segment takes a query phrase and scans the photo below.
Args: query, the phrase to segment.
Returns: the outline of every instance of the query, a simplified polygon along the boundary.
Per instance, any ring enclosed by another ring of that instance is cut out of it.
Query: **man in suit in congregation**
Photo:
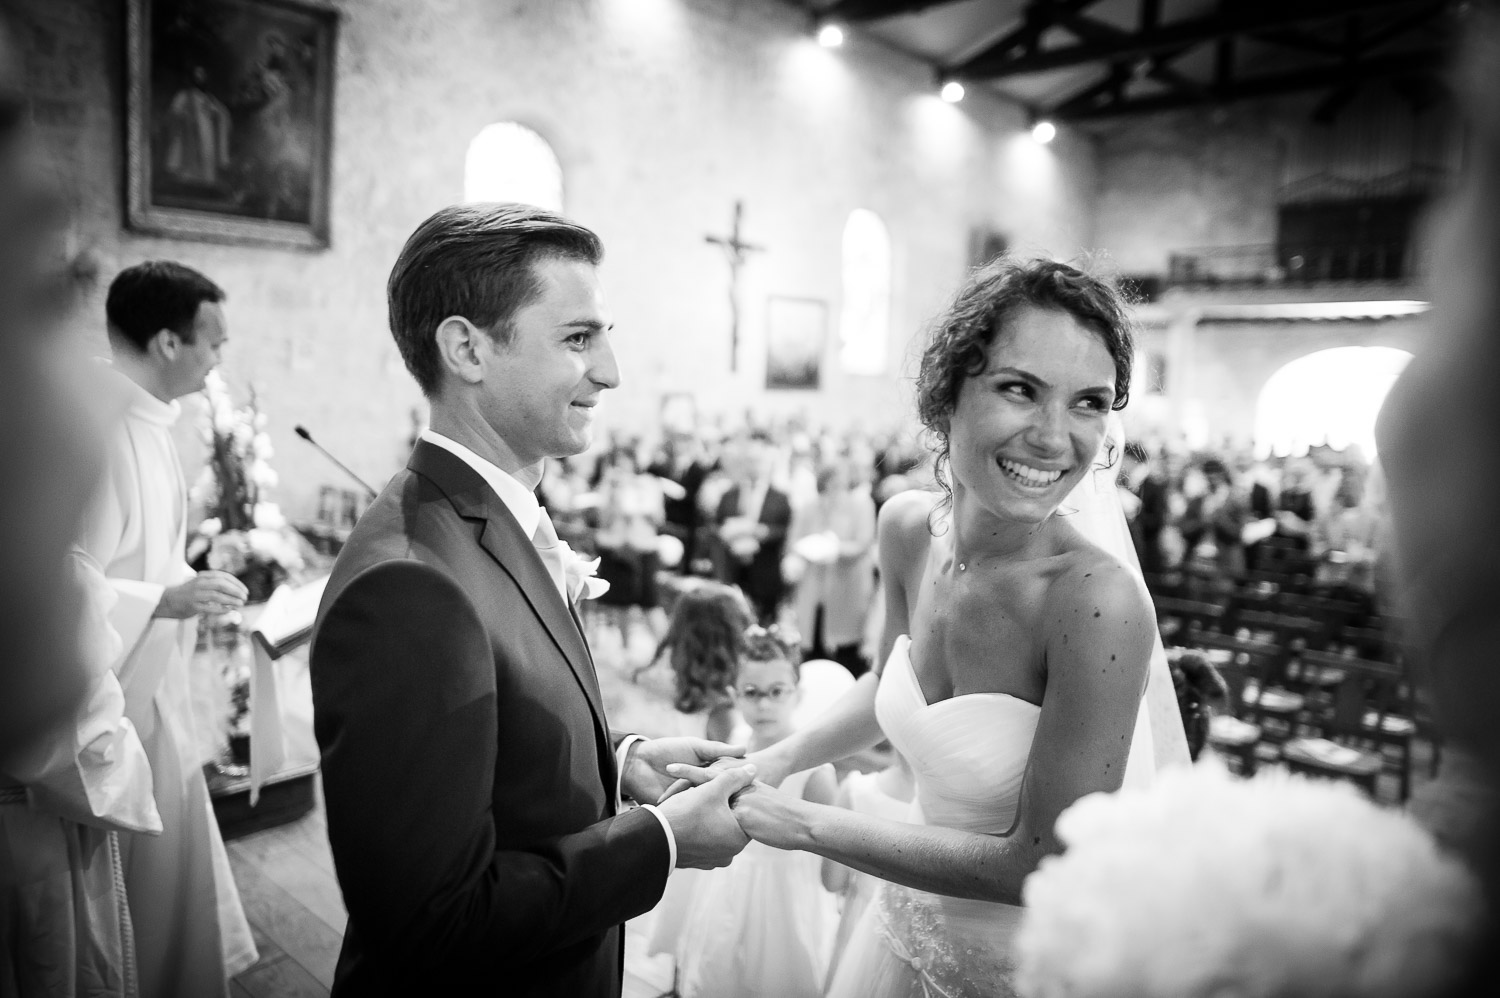
[[[792,512],[789,496],[771,484],[776,455],[771,438],[757,432],[729,447],[725,460],[735,481],[720,499],[716,514],[721,552],[721,579],[741,588],[750,600],[762,625],[774,623],[787,588],[782,573],[782,564]]]
[[[596,269],[603,251],[594,233],[548,211],[516,204],[469,204],[439,210],[409,237],[387,284],[390,326],[403,359],[431,403],[432,419],[407,464],[365,513],[339,557],[319,611],[311,653],[316,735],[321,749],[330,842],[349,920],[332,993],[337,996],[472,994],[609,998],[620,995],[624,921],[655,906],[673,867],[722,867],[746,844],[727,801],[749,778],[727,776],[651,806],[670,783],[664,766],[743,751],[700,739],[641,740],[609,731],[588,647],[572,605],[590,583],[533,495],[546,458],[578,454],[589,445],[595,404],[620,381]],[[621,811],[621,794],[647,806]]]

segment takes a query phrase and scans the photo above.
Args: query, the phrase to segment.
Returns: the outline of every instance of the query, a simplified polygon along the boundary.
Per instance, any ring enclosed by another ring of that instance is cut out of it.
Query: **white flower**
[[[222,530],[222,525],[220,520],[215,517],[205,518],[199,525],[198,532],[200,536],[211,539],[219,534]]]
[[[218,492],[218,483],[212,467],[205,465],[189,491],[188,496],[190,503],[196,506],[204,508],[210,507],[217,500]]]
[[[259,490],[273,490],[279,482],[279,476],[265,460],[255,460],[250,465],[248,471],[250,479]]]
[[[279,530],[286,526],[286,520],[277,503],[261,502],[255,505],[253,514],[256,527],[271,530]]]
[[[605,580],[597,578],[595,574],[600,564],[600,558],[586,559],[572,550],[565,541],[559,541],[562,551],[568,597],[570,603],[575,603],[580,599],[594,599],[606,593],[610,587],[610,583]]]
[[[1443,994],[1464,967],[1482,917],[1481,893],[1473,876],[1405,814],[1376,806],[1347,785],[1268,773],[1243,781],[1210,764],[1166,771],[1151,790],[1086,796],[1062,814],[1056,828],[1067,852],[1045,860],[1024,885],[1024,916],[1016,939],[1017,991],[1028,998],[1205,998],[1216,995],[1256,998],[1291,995],[1338,995],[1344,998],[1391,998]]]
[[[238,574],[246,568],[250,549],[248,540],[242,532],[238,531],[222,532],[213,539],[207,557],[208,566],[215,570]]]
[[[252,453],[262,461],[268,461],[276,455],[270,436],[263,431],[256,434],[252,443]],[[257,421],[264,417],[258,416]]]
[[[256,527],[248,532],[249,550],[263,562],[278,565],[290,572],[302,568],[302,559],[297,549],[283,530]]]

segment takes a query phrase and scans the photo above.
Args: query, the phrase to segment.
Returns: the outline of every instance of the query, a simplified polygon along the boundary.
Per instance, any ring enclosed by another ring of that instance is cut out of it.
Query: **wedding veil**
[[[1142,570],[1130,533],[1117,488],[1118,461],[1125,444],[1123,426],[1116,412],[1110,414],[1106,436],[1094,471],[1084,476],[1059,509],[1084,536],[1124,564],[1144,583]],[[1153,619],[1152,624],[1154,638],[1146,691],[1141,701],[1124,781],[1124,788],[1150,787],[1157,771],[1168,766],[1191,762],[1165,651]]]

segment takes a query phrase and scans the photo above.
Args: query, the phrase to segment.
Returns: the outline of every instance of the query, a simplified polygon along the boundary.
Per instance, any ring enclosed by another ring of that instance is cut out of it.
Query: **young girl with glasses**
[[[678,991],[682,998],[747,998],[772,994],[781,998],[816,998],[821,995],[836,914],[833,899],[820,884],[820,859],[809,853],[782,851],[752,841],[730,866],[700,874],[677,943]],[[753,751],[768,747],[793,733],[793,714],[799,700],[800,654],[796,636],[756,625],[745,633],[739,670],[731,691],[739,712],[752,731],[748,747]],[[781,785],[782,791],[816,803],[832,803],[837,786],[832,766],[824,765],[790,775]]]

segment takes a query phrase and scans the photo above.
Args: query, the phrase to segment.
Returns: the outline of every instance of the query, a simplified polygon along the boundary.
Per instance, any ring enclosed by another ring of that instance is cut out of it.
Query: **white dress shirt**
[[[534,538],[539,522],[544,513],[533,492],[513,476],[461,444],[430,429],[424,429],[418,438],[448,451],[471,467],[489,486],[509,511],[528,538]],[[616,796],[617,810],[620,805],[623,774],[630,750],[636,742],[646,740],[641,736],[632,734],[625,737],[616,750],[617,768]],[[677,848],[674,835],[667,817],[654,805],[642,803],[642,807],[654,814],[663,827],[669,847],[669,875],[676,865]],[[567,602],[565,591],[562,598]]]

